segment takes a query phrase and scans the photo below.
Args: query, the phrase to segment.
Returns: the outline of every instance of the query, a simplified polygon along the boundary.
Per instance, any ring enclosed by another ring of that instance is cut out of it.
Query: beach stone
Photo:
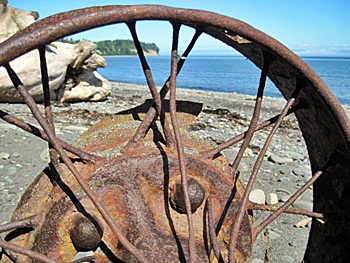
[[[270,205],[274,205],[278,203],[278,196],[274,193],[269,193],[266,197],[266,204]]]
[[[293,169],[293,174],[298,175],[296,176],[301,176],[309,173],[309,169],[308,169],[305,167],[297,167]]]
[[[73,261],[81,259],[85,257],[92,256],[94,255],[94,252],[92,251],[87,251],[85,252],[78,252],[74,257],[72,260]],[[82,261],[82,263],[88,263],[91,261]]]
[[[283,164],[287,162],[286,158],[280,156],[275,154],[271,154],[268,158],[269,161],[275,163],[279,164]]]
[[[301,201],[298,200],[294,202],[292,206],[297,209],[303,210],[312,211],[313,207],[313,203],[312,202],[302,201]]]
[[[0,155],[0,159],[6,160],[10,158],[11,156],[9,153],[5,152],[1,152]]]
[[[289,171],[291,171],[289,167],[283,166],[279,168],[281,169],[278,171],[282,174],[287,174],[291,172]]]
[[[251,192],[249,195],[249,200],[254,203],[261,204],[265,204],[265,201],[266,197],[264,192],[260,189],[256,189],[252,191]]]
[[[290,178],[286,177],[282,177],[278,179],[278,182],[290,182]]]
[[[253,258],[252,263],[264,263],[264,260],[258,259],[254,259]]]
[[[12,154],[12,157],[18,158],[20,155],[18,152],[16,152]]]

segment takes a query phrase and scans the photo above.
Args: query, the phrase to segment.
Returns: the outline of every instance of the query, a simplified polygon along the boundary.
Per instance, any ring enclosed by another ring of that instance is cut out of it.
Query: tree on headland
[[[133,41],[131,40],[122,40],[119,39],[115,40],[105,40],[96,42],[92,42],[97,45],[97,51],[98,49],[100,55],[137,55],[136,47],[135,46]],[[149,52],[153,51],[157,54],[159,53],[159,49],[158,46],[154,43],[148,43],[140,42],[141,46],[144,51],[145,52]],[[76,44],[80,42],[80,40],[74,40],[71,38],[65,38],[60,40],[60,41],[65,43]]]

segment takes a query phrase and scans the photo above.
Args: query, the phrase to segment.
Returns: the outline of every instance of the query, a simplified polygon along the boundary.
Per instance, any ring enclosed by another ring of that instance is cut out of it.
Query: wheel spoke
[[[8,223],[0,225],[0,233],[6,232],[14,229],[27,227],[32,228],[36,227],[38,224],[38,218],[35,216],[31,216],[20,220],[12,221]]]
[[[137,142],[141,140],[145,135],[149,128],[152,122],[157,116],[157,112],[153,104],[152,106],[148,111],[141,124],[136,131],[134,136],[130,142],[126,145],[122,151],[125,152],[131,149],[135,149],[137,146]],[[202,33],[202,29],[197,29],[191,41],[181,57],[180,58],[177,64],[177,74],[179,74],[184,64],[186,59],[190,53],[199,37]],[[167,80],[166,80],[159,93],[160,95],[161,100],[163,100],[167,94],[169,90],[169,85],[170,75]]]
[[[46,263],[58,263],[57,261],[53,260],[42,254],[25,248],[11,243],[4,241],[1,237],[0,239],[0,247],[20,254],[25,255],[32,259],[35,259],[41,262]]]
[[[313,217],[319,219],[324,219],[324,215],[321,213],[308,211],[306,210],[301,210],[289,207],[284,210],[283,213],[295,214],[300,215],[304,215],[309,217]],[[247,207],[248,210],[257,210],[266,211],[275,212],[282,206],[274,205],[260,204],[254,203],[249,201]]]
[[[209,233],[211,245],[214,252],[214,254],[219,263],[221,260],[222,262],[222,258],[221,254],[217,241],[216,237],[216,233],[213,216],[213,211],[211,198],[210,195],[207,199],[207,203],[206,204],[207,206],[208,222]]]
[[[135,46],[143,69],[146,80],[154,101],[157,114],[160,118],[166,140],[166,145],[174,145],[174,139],[170,129],[169,124],[166,118],[164,110],[162,106],[162,100],[157,90],[152,74],[151,70],[147,62],[137,35],[135,25],[137,24],[134,22],[132,23],[128,23],[128,26],[134,41]],[[149,125],[147,129],[151,126]],[[134,141],[135,144],[135,140]]]
[[[171,61],[170,86],[170,113],[172,124],[174,131],[179,162],[180,168],[182,189],[184,194],[184,199],[186,210],[188,223],[189,235],[188,245],[190,258],[190,262],[193,263],[197,262],[198,257],[197,255],[195,239],[194,233],[194,229],[192,216],[190,199],[188,190],[188,186],[186,172],[186,161],[184,155],[184,148],[178,124],[176,113],[176,79],[177,73],[178,43],[180,24],[173,24],[173,39]]]

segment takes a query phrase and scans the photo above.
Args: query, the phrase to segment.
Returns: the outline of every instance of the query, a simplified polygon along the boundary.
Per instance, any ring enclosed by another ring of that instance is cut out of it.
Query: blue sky
[[[146,4],[158,4],[186,8],[202,9],[226,15],[243,21],[273,37],[288,47],[299,55],[327,55],[350,56],[350,0],[296,0],[292,1],[282,0],[219,0],[215,1],[185,0],[161,1],[140,1],[134,0],[124,1],[94,0],[72,0],[68,1],[62,0],[51,1],[37,0],[9,0],[9,4],[13,7],[29,11],[38,11],[41,18],[60,12],[91,6],[117,4],[123,5]],[[170,47],[171,35],[171,29],[168,23],[162,22],[144,22],[138,24],[138,29],[140,40],[146,42],[154,42],[161,48],[161,54],[167,54]],[[108,26],[101,29],[84,32],[73,37],[77,39],[86,38],[95,41],[109,39],[132,39],[125,25]],[[203,36],[197,44],[197,52],[220,53],[224,54],[233,52],[223,44],[209,37]],[[183,29],[180,38],[183,42],[183,48],[193,30]]]

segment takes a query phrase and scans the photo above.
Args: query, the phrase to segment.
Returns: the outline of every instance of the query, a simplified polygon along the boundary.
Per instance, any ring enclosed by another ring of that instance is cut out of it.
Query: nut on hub
[[[195,213],[198,207],[202,204],[205,197],[205,191],[201,184],[195,179],[194,178],[190,178],[187,182],[188,186],[188,192],[190,200],[191,208],[191,213]],[[179,211],[177,212],[181,213],[185,214],[186,212],[185,200],[183,188],[181,182],[177,181],[174,185],[170,190],[170,202],[174,210]]]

